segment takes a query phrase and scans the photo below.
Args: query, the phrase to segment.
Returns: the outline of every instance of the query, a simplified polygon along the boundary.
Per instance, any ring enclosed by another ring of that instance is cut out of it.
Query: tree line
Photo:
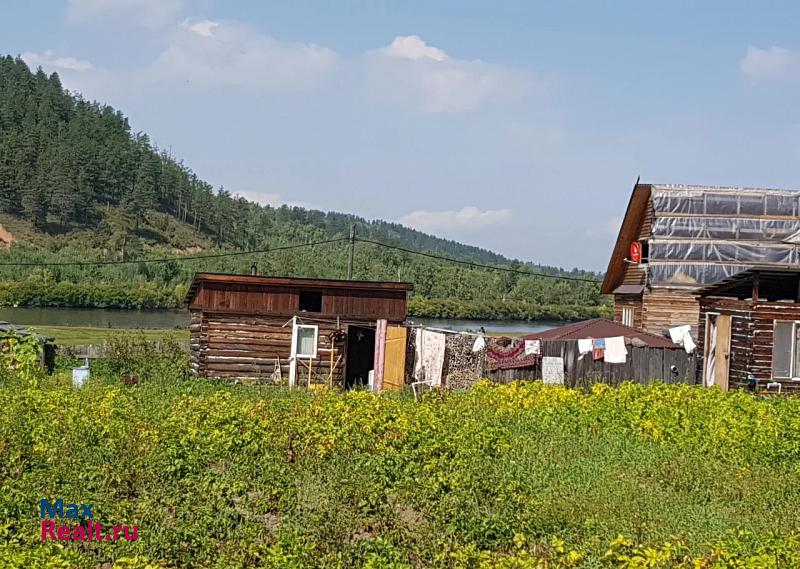
[[[122,112],[64,90],[58,75],[30,70],[21,58],[0,57],[0,216],[0,222],[18,238],[7,251],[0,251],[0,262],[18,261],[37,263],[101,260],[141,260],[172,255],[190,256],[194,251],[248,251],[347,236],[352,224],[361,237],[416,250],[433,252],[458,259],[555,275],[596,276],[590,273],[514,261],[487,250],[436,237],[392,223],[366,220],[352,215],[284,206],[262,206],[205,182],[180,161],[153,145],[145,133],[134,132]],[[185,288],[195,271],[246,272],[255,260],[263,274],[342,278],[346,270],[346,245],[332,245],[259,255],[159,264],[140,263],[99,267],[0,267],[0,304],[123,306],[171,306],[180,304]],[[518,307],[516,314],[533,314],[528,305],[607,307],[595,284],[561,281],[466,267],[359,242],[357,248],[355,274],[357,278],[413,281],[418,299],[448,299],[448,311],[461,316],[502,312],[494,303]],[[435,312],[439,308],[421,303],[418,310]],[[489,302],[478,311],[473,301]]]

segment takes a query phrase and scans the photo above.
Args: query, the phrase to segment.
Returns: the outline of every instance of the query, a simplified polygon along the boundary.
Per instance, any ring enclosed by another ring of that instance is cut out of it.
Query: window
[[[634,319],[634,309],[631,307],[622,307],[622,324],[624,325],[633,327]]]
[[[299,310],[307,312],[322,312],[322,293],[318,291],[301,291],[299,294]]]
[[[791,378],[800,381],[800,323],[789,321],[776,321],[774,325],[773,350],[773,377],[778,378]]]
[[[318,330],[318,326],[314,325],[295,325],[293,330],[292,341],[292,356],[300,358],[316,358],[317,354]]]

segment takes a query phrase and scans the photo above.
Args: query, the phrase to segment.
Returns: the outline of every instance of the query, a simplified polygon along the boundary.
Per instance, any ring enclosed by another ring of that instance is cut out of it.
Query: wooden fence
[[[543,355],[564,358],[564,384],[568,387],[587,387],[595,383],[604,383],[616,385],[624,381],[646,384],[658,380],[671,384],[684,383],[693,384],[698,383],[697,372],[698,368],[697,353],[689,355],[681,348],[677,349],[627,346],[628,354],[626,364],[615,364],[593,360],[591,352],[579,359],[577,340],[543,340],[542,345]],[[495,381],[503,383],[515,380],[530,380],[541,379],[541,366],[495,371],[488,376]]]

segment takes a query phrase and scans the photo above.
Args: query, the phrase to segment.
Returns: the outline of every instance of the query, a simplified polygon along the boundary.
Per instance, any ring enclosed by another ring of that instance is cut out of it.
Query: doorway
[[[347,332],[346,363],[345,370],[345,386],[347,390],[359,387],[366,387],[368,383],[369,372],[373,370],[375,355],[375,329],[361,326],[349,325]]]
[[[721,391],[728,391],[730,346],[731,346],[731,316],[711,313],[706,315],[705,349],[703,382],[706,387],[718,386]]]

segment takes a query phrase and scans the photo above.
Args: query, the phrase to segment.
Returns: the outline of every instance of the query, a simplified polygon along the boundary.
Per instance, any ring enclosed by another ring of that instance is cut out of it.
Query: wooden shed
[[[699,322],[698,292],[702,288],[757,265],[800,267],[800,191],[784,190],[636,183],[608,266],[601,293],[614,295],[614,320],[664,336],[672,326],[690,324],[695,336]]]
[[[414,287],[407,283],[334,280],[200,273],[195,276],[186,300],[191,314],[191,370],[196,376],[282,382],[291,385],[324,384],[349,388],[366,384],[370,371],[377,369],[381,378],[388,368],[387,387],[402,386],[406,344],[406,329],[400,326],[406,318],[407,294]]]
[[[706,386],[718,385],[723,390],[746,387],[764,387],[768,383],[779,385],[782,392],[800,392],[800,268],[755,267],[703,289],[700,298],[700,338],[703,343],[702,378]]]

